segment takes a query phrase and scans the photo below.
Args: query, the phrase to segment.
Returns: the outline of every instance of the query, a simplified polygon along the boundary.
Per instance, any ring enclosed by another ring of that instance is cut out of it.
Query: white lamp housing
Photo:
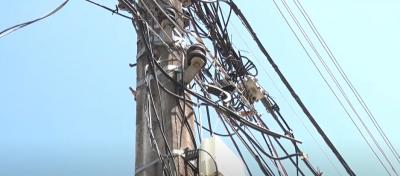
[[[246,176],[246,173],[244,165],[241,159],[234,154],[229,147],[227,147],[223,141],[216,136],[207,139],[203,139],[200,148],[203,150],[199,150],[199,172],[200,176]],[[215,165],[214,160],[216,161],[217,167]],[[218,168],[218,174],[216,169]]]

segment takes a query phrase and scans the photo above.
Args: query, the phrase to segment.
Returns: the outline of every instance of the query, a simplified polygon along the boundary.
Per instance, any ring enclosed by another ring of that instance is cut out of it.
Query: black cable
[[[152,58],[148,57],[149,63],[152,63],[149,68],[153,75],[156,81],[157,82],[158,82],[158,78],[156,73],[153,67],[155,58],[154,57],[151,47],[151,44],[146,43],[149,42],[146,40],[145,31],[149,31],[144,27],[143,21],[142,23],[139,23],[138,26],[140,30],[138,31],[141,31],[140,34],[144,40],[144,42],[143,42],[146,49]],[[170,147],[167,141],[163,126],[157,112],[157,109],[154,104],[154,100],[152,100],[152,106],[155,112],[156,118],[159,123],[157,123],[163,138],[166,148],[167,151],[169,155],[172,155],[172,152]],[[177,170],[177,168],[175,162],[172,162],[174,168],[176,172]],[[159,95],[161,95],[159,90],[159,84],[157,84],[158,90]],[[150,94],[152,98],[152,93],[150,93]],[[124,0],[123,0],[124,2],[126,1]],[[162,115],[161,115],[162,117],[164,116]]]
[[[252,156],[256,161],[259,166],[261,170],[264,174],[269,176],[271,175],[273,174],[271,174],[264,169],[263,164],[263,163],[258,160],[257,161],[258,156],[253,150],[249,145],[239,133],[237,135],[240,140],[244,146],[245,146]],[[232,124],[227,122],[231,127],[232,129]],[[252,144],[253,147],[254,145],[255,144],[250,143],[251,144]],[[259,152],[256,150],[255,148],[256,152]]]
[[[203,149],[196,149],[199,151],[204,152],[213,160],[215,167],[217,176],[218,175],[220,175],[219,172],[217,163],[213,156],[207,151]]]
[[[240,157],[243,163],[244,163],[247,170],[250,176],[252,176],[252,173],[249,166],[244,157],[242,153],[239,148],[238,144],[237,143],[234,139],[233,136],[229,136],[231,140],[234,145],[234,146]],[[227,132],[228,131],[229,131],[227,126],[223,118],[221,118],[221,122],[222,121],[224,126]]]
[[[283,157],[275,157],[271,155],[270,155],[257,143],[255,139],[252,139],[250,135],[245,132],[242,127],[235,122],[234,121],[230,121],[241,131],[242,131],[242,133],[248,138],[250,142],[254,143],[257,148],[265,155],[269,158],[273,159],[274,160],[282,160],[290,158],[296,156],[300,156],[303,155],[299,153],[291,154],[287,155]]]
[[[150,85],[150,83],[146,83],[148,84],[148,89],[150,97],[151,104],[153,109],[155,113],[154,112],[157,121],[159,122],[157,123],[159,128],[160,128],[161,134],[165,144],[167,152],[170,154],[168,155],[172,155],[172,153],[169,145],[167,141],[165,132],[163,130],[160,122],[160,118],[157,112],[157,110],[155,106],[154,101],[151,90]],[[175,162],[172,162],[174,166],[175,171],[177,170],[175,164]],[[173,175],[171,169],[168,170],[171,172],[171,176]],[[153,122],[149,122],[147,123],[151,123]],[[164,163],[163,166],[164,167],[165,167]],[[170,167],[169,163],[168,166]]]
[[[227,137],[235,135],[235,133],[231,133],[225,134],[219,133],[214,131],[210,128],[205,127],[200,124],[196,119],[195,121],[196,125],[209,132],[210,132],[210,136],[214,135],[222,137]]]
[[[90,0],[84,0],[86,1],[100,7],[109,11],[113,13],[111,14],[116,14],[120,16],[128,19],[133,20],[133,18],[126,15],[122,14],[118,12],[118,7],[115,8],[117,9],[112,9],[108,7],[95,2]]]
[[[152,145],[155,149],[158,155],[160,161],[163,168],[163,173],[165,170],[165,172],[169,171],[170,173],[168,174],[172,176],[172,171],[166,167],[164,159],[158,147],[157,142],[155,139],[154,133],[152,127],[149,127],[153,125],[152,124],[151,116],[149,115],[147,119],[147,127],[149,131],[150,140]],[[147,88],[148,90],[151,94],[151,90],[148,89],[150,89],[148,85]],[[150,101],[151,101],[151,96],[150,99],[147,100]],[[152,110],[148,109],[146,110],[150,110],[150,111]],[[157,118],[157,113],[156,116]],[[148,82],[147,84],[149,84]],[[150,96],[152,95],[148,95]]]
[[[294,30],[275,1],[276,0],[273,0],[276,7],[290,29],[305,52],[313,64],[316,68],[318,72],[330,90],[338,101],[342,108],[355,126],[357,130],[360,134],[365,142],[366,142],[370,149],[383,167],[390,176],[390,173],[386,166],[385,166],[383,162],[371,145],[369,141],[368,141],[366,137],[363,133],[360,128],[356,123],[338,96],[335,92],[332,87],[328,82],[326,78],[322,74],[321,70],[318,68],[316,64],[312,59],[310,54],[306,49],[304,45],[301,41],[299,37]]]
[[[187,120],[184,109],[183,109],[181,105],[178,100],[178,108],[180,112],[184,119],[181,119],[181,123],[183,122],[184,125],[181,125],[180,138],[181,141],[182,137],[183,126],[186,126],[187,129],[192,140],[192,141],[194,148],[197,148],[197,146],[194,133],[188,121]]]
[[[198,106],[198,104],[190,100],[187,100],[186,98],[186,100],[181,96],[169,90],[160,82],[158,82],[159,85],[162,89],[163,90],[167,93],[176,98],[181,100],[185,100],[185,102],[187,102],[193,105]]]
[[[271,109],[275,112],[285,125],[288,131],[292,131],[292,130],[286,121],[283,117],[280,112],[280,110],[279,106],[273,98],[269,95],[267,95],[269,101],[270,99],[271,103],[271,107],[272,105]]]
[[[209,130],[211,137],[213,134],[213,132],[211,124],[211,119],[210,115],[209,108],[210,107],[206,106],[206,111],[207,115],[208,125],[210,130]]]
[[[152,69],[154,75],[154,66],[158,68],[165,76],[177,85],[178,88],[183,90],[196,97],[200,100],[209,104],[210,106],[227,115],[230,121],[239,121],[242,125],[246,125],[262,133],[274,136],[274,138],[279,137],[283,137],[290,140],[298,142],[292,138],[288,138],[273,132],[269,131],[269,130],[252,123],[245,117],[240,116],[233,111],[228,107],[222,106],[216,103],[211,101],[210,99],[200,95],[183,86],[182,83],[177,82],[166,73],[161,66],[157,62],[151,61]],[[231,45],[230,40],[225,37],[226,32],[221,32],[224,34],[219,34],[220,31],[226,31],[226,27],[221,27],[217,28],[211,29],[216,31],[210,32],[215,34],[209,39],[215,40],[214,38],[219,41],[213,42],[216,49],[215,52],[219,52],[218,53],[221,57],[223,52],[231,52],[235,53],[233,49],[231,49]],[[218,13],[215,9],[219,8],[214,8],[214,11],[206,8],[206,12],[214,13],[213,18],[218,17]],[[209,23],[218,22],[218,20],[213,20],[209,18],[203,18]],[[217,24],[217,26],[226,26],[226,21],[224,21],[224,25]],[[212,128],[209,120],[209,129],[212,130]],[[177,96],[174,98],[178,98]],[[185,97],[182,98],[185,99]],[[209,119],[209,114],[208,117]]]
[[[383,156],[390,166],[396,175],[398,175],[398,174],[394,167],[392,163],[371,131],[367,126],[364,121],[360,116],[359,114],[352,103],[335,76],[334,75],[331,70],[323,59],[322,57],[310,39],[293,13],[288,5],[285,1],[282,1],[290,15],[295,22],[297,26],[301,31],[303,35],[304,36],[318,58],[331,78],[334,82],[336,86],[345,99],[348,104],[367,132],[367,133]]]
[[[326,52],[327,52],[329,56],[335,65],[335,66],[339,71],[341,75],[349,86],[359,102],[363,107],[370,117],[373,123],[384,140],[387,145],[388,145],[398,162],[400,162],[400,156],[385,133],[376,120],[374,116],[370,110],[357,90],[349,79],[347,75],[342,68],[335,57],[323,38],[322,37],[315,26],[310,17],[301,4],[298,0],[294,0],[295,3],[311,28]]]
[[[291,131],[291,129],[284,119],[282,115],[280,113],[279,107],[275,101],[268,95],[267,94],[267,98],[262,100],[266,104],[267,108],[267,109],[273,117],[278,123],[283,131],[287,132],[293,137],[294,137],[293,134],[290,133]],[[316,176],[318,175],[318,174],[314,167],[310,166],[312,165],[308,163],[305,163],[306,165],[312,173]],[[287,156],[288,154],[286,150],[280,142],[276,139],[275,140],[283,151],[284,151]],[[287,129],[285,129],[281,123],[279,121],[278,116],[285,122]],[[297,170],[298,172],[299,170],[299,169],[298,165],[296,165],[292,158],[290,158],[291,162],[296,166]],[[297,144],[295,143],[293,143],[294,146],[296,150],[301,152]],[[266,124],[262,121],[260,120],[262,124],[262,125],[266,127]],[[263,136],[266,143],[267,143],[265,137]],[[271,99],[272,103],[268,101],[270,101]],[[302,172],[300,173],[303,175],[304,175]],[[298,156],[295,157],[298,158]]]
[[[270,173],[275,176],[275,175],[272,170],[268,165],[265,160],[264,157],[261,157],[261,160],[257,155],[257,158],[256,159],[263,162],[267,168]],[[254,148],[256,148],[253,143],[250,143],[255,150],[259,156],[261,155],[259,151]],[[251,131],[250,129],[249,131],[250,135],[254,138],[256,138],[252,132]],[[270,160],[273,161],[275,164],[275,161],[274,160]]]
[[[201,100],[212,106],[217,109],[218,109],[238,121],[256,130],[275,137],[280,138],[284,138],[294,142],[301,143],[301,141],[295,139],[290,137],[273,132],[268,129],[259,126],[248,121],[238,114],[230,109],[224,106],[217,104],[209,99],[204,97],[197,93],[189,89],[182,85],[168,74],[161,66],[158,62],[154,62],[155,66],[161,71],[163,75],[165,75],[167,79],[171,80],[174,84],[181,88],[184,88],[187,92]]]
[[[238,16],[244,24],[247,30],[248,30],[260,49],[274,69],[291,94],[313,125],[317,130],[324,140],[325,142],[329,147],[346,170],[349,175],[354,176],[355,176],[355,174],[339,152],[319,125],[309,111],[300,98],[294,90],[290,84],[280,70],[258,38],[256,34],[245,17],[244,16],[233,1],[229,2],[233,10]]]
[[[188,129],[189,133],[191,133],[192,140],[195,147],[196,147],[196,144],[194,136],[186,117],[185,112],[186,107],[186,103],[184,103],[183,106],[183,111],[181,107],[181,109],[179,109],[184,112],[182,113],[183,117],[182,121],[183,120],[185,125]],[[170,22],[174,24],[176,28],[180,29],[184,32],[186,31],[180,27],[180,26],[175,23],[178,23],[169,17],[169,16],[159,4],[155,1],[153,1],[157,6],[160,11],[167,17]],[[179,142],[178,146],[182,145],[181,144],[182,137],[183,133],[183,129],[184,125],[181,125]],[[181,89],[177,88],[177,90],[182,91],[183,97],[183,101],[186,102],[185,89]],[[153,15],[151,11],[146,11],[149,13],[151,13],[151,15]],[[183,78],[181,81],[181,84],[183,84]],[[182,70],[182,74],[184,74],[184,70]],[[181,106],[179,102],[178,101],[179,107]],[[145,5],[144,3],[143,5]]]
[[[263,134],[262,135],[263,140],[267,147],[271,155],[273,155],[274,154],[272,148],[271,149],[272,143],[269,136],[265,137],[267,136]],[[279,169],[277,160],[274,160],[270,159],[273,163],[275,166],[277,170],[279,175],[282,176],[281,171]],[[266,138],[268,137],[268,139],[271,144],[271,146],[268,142]],[[285,154],[288,155],[287,151]],[[291,160],[292,160],[292,158],[288,158]]]
[[[54,14],[64,7],[69,1],[70,0],[65,0],[64,2],[55,9],[49,13],[44,16],[30,21],[15,25],[4,30],[0,32],[0,38],[5,36],[22,28],[34,23],[42,20]]]
[[[391,166],[391,164],[386,155],[383,151],[381,147],[377,142],[375,138],[372,134],[359,115],[352,104],[349,100],[346,94],[333,74],[326,64],[323,60],[321,56],[314,46],[302,27],[286,3],[282,1],[284,4],[290,15],[295,22],[297,26],[301,31],[303,35],[306,39],[308,43],[311,47],[329,74],[329,75],[333,80],[335,84],[338,88],[348,104],[361,122],[363,126],[367,131],[368,135],[373,139],[373,141],[388,162]],[[388,174],[390,174],[388,170],[381,159],[376,152],[372,147],[370,143],[365,136],[365,134],[361,131],[360,127],[356,124],[353,118],[345,107],[343,103],[338,96],[323,74],[309,54],[305,47],[296,33],[274,0],[274,3],[282,17],[283,17],[286,23],[289,27],[313,64],[317,70],[319,74],[323,79],[326,84],[337,100],[360,134],[380,163],[384,168]]]

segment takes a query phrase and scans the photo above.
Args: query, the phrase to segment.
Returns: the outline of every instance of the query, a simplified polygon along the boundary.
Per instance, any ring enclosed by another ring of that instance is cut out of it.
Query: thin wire
[[[217,163],[213,156],[207,151],[203,149],[197,149],[198,151],[205,152],[208,156],[209,154],[209,157],[213,160],[215,167],[217,175],[219,175],[219,172]]]
[[[315,26],[310,17],[301,4],[299,0],[294,0],[295,3],[298,8],[304,17],[316,36],[326,52],[327,52],[330,58],[333,62],[335,66],[339,71],[339,72],[344,79],[355,95],[358,101],[363,107],[365,111],[366,111],[374,125],[375,126],[387,145],[388,145],[393,154],[399,163],[400,163],[400,156],[387,136],[368,107],[356,88],[354,86],[343,69],[327,44]]]
[[[339,169],[334,165],[332,160],[328,155],[326,151],[324,150],[323,149],[321,145],[317,140],[315,136],[307,126],[306,126],[304,121],[294,109],[294,107],[292,106],[284,95],[282,91],[277,87],[277,85],[271,76],[263,65],[259,63],[259,58],[255,55],[253,50],[246,41],[247,40],[244,40],[242,35],[241,34],[235,26],[236,25],[232,24],[233,29],[235,30],[240,39],[247,48],[247,49],[251,55],[255,58],[256,62],[258,62],[264,72],[272,83],[273,87],[277,90],[279,94],[290,108],[290,109],[297,119],[301,122],[302,126],[306,129],[307,132],[312,138],[315,143],[322,152],[325,157],[329,162],[330,164],[334,169],[337,173],[338,175],[342,175],[339,171]]]
[[[143,23],[139,23],[139,27],[143,28],[142,29],[141,34],[144,40],[144,43],[145,47],[153,58],[148,57],[150,63],[153,63],[153,64],[150,65],[150,68],[154,77],[156,81],[157,82],[158,82],[158,78],[156,73],[153,67],[154,62],[155,59],[154,59],[152,50],[151,45],[147,43],[146,37],[144,32],[146,32],[148,35],[149,30],[148,29],[150,28],[144,28]],[[152,100],[152,104],[155,112],[156,118],[157,119],[159,123],[157,123],[163,137],[164,142],[166,146],[166,149],[169,155],[172,155],[171,149],[167,141],[166,136],[164,133],[164,129],[160,119],[156,110],[156,108],[154,104],[154,100]],[[177,171],[177,166],[176,168],[175,162],[172,162],[175,171]],[[157,85],[158,94],[161,95],[160,92],[160,90],[158,84]],[[161,117],[163,117],[163,114],[161,110]],[[128,5],[126,1],[124,0],[123,0],[126,4],[127,5]],[[132,9],[130,10],[135,10],[131,8],[133,7],[129,7]],[[156,61],[155,63],[157,63]],[[150,95],[152,95],[151,93]]]
[[[50,16],[51,16],[57,12],[65,6],[69,1],[70,0],[67,0],[65,1],[55,9],[49,13],[44,16],[30,21],[15,25],[4,30],[0,32],[0,38],[1,38],[20,29],[37,22],[42,20]]]
[[[200,100],[207,103],[208,104],[213,107],[218,111],[228,115],[229,118],[232,122],[237,120],[237,121],[241,123],[241,125],[245,125],[250,127],[254,130],[260,131],[264,134],[266,134],[274,136],[274,138],[278,137],[282,137],[294,141],[293,139],[282,136],[284,135],[279,135],[270,131],[270,130],[261,127],[254,124],[249,121],[247,121],[247,117],[245,118],[238,116],[235,112],[228,108],[224,106],[221,106],[214,102],[210,101],[210,99],[204,97],[188,89],[175,80],[169,76],[157,62],[151,61],[152,67],[156,66],[166,77],[176,84],[178,88],[183,88],[184,91],[186,91],[196,97]],[[227,47],[229,51],[230,49],[231,51],[230,41],[223,37],[226,37],[226,34],[220,35],[217,32],[214,37],[218,37],[211,40],[221,40],[216,42],[223,43],[222,47]],[[155,33],[157,33],[146,23],[148,22],[144,22],[144,24],[150,32]],[[213,12],[211,9],[211,11],[206,8],[206,12]],[[221,28],[222,31],[226,31],[226,26],[225,28]],[[140,13],[135,14],[140,17]],[[154,68],[153,71],[153,75],[156,76],[154,72]],[[214,11],[215,14],[219,12],[215,11]],[[213,22],[213,20],[209,21],[206,22]],[[224,22],[225,26],[228,23]],[[218,19],[216,23],[219,23]],[[218,30],[216,27],[214,30]],[[218,62],[212,62],[215,64]],[[137,18],[136,20],[140,19],[141,18]],[[126,3],[126,1],[124,0],[123,1]],[[216,53],[218,52],[215,49]],[[154,16],[152,13],[153,17],[154,19]],[[211,19],[207,19],[205,20],[209,20]],[[210,125],[210,129],[212,129],[211,127]],[[224,119],[223,122],[225,122]],[[150,9],[145,9],[148,10]]]
[[[322,129],[311,114],[297,94],[287,80],[273,60],[260,41],[252,28],[247,20],[239,9],[233,1],[230,1],[231,6],[236,14],[238,15],[244,24],[246,28],[252,36],[255,41],[259,47],[259,48],[266,57],[267,59],[274,69],[291,94],[313,125],[317,130],[326,143],[349,174],[353,176],[355,174],[350,167],[336,148]]]
[[[338,96],[335,92],[332,87],[327,80],[315,62],[312,58],[310,54],[307,50],[304,45],[301,41],[299,37],[296,33],[293,28],[290,24],[287,19],[284,15],[280,8],[275,1],[276,0],[273,0],[273,1],[279,12],[284,19],[286,23],[289,27],[299,43],[300,44],[310,60],[313,64],[317,70],[320,76],[321,76],[328,87],[340,104],[342,108],[355,126],[358,131],[371,150],[377,158],[382,166],[384,167],[386,171],[390,174],[390,173],[386,167],[383,162],[380,158],[367,139],[364,134],[361,130],[345,107],[341,100],[340,100]]]
[[[100,7],[109,11],[113,13],[111,14],[116,14],[120,16],[128,19],[133,20],[133,18],[126,15],[122,14],[117,11],[119,9],[112,9],[104,5],[102,5],[93,1],[89,0],[84,0],[86,1]]]
[[[297,26],[301,31],[303,35],[306,39],[309,44],[327,71],[344,98],[358,118],[372,140],[384,157],[385,159],[389,164],[394,172],[398,175],[391,162],[388,158],[387,156],[369,129],[366,125],[364,121],[363,121],[346,94],[340,85],[338,81],[321,56],[314,46],[297,19],[294,15],[287,3],[286,4],[285,0],[281,0],[287,10],[292,18],[295,22]]]
[[[146,116],[147,114],[147,127],[149,131],[150,139],[151,143],[153,144],[156,151],[159,157],[160,161],[162,161],[162,165],[163,169],[169,171],[171,176],[172,176],[172,171],[169,164],[169,168],[166,168],[165,163],[164,165],[164,160],[161,153],[156,140],[155,141],[154,131],[153,133],[151,114],[152,110],[149,110],[149,106],[151,106],[152,98],[150,87],[150,83],[146,80],[145,79],[147,86],[147,92],[148,90],[147,96],[147,100],[148,102],[145,107],[145,113],[147,110]]]
[[[161,123],[160,118],[157,112],[157,108],[155,107],[154,100],[151,89],[148,89],[149,93],[150,100],[155,116],[158,123],[157,123],[159,128],[161,132],[162,137],[164,141],[167,151],[169,155],[172,155],[172,153],[169,145],[167,141],[165,133],[162,127],[160,121]],[[175,171],[177,171],[177,168],[174,161],[173,163],[172,161]],[[169,168],[169,170],[171,173],[172,176],[172,169],[170,168],[170,164],[168,164]],[[150,87],[150,84],[146,79],[146,83],[148,84],[148,87]],[[148,122],[151,123],[153,122]],[[150,116],[149,118],[151,118]],[[163,167],[165,167],[164,165]]]

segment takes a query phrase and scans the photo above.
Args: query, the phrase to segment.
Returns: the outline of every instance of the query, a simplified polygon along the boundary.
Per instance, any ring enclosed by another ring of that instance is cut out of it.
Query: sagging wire
[[[347,172],[350,175],[354,176],[355,174],[354,172],[337,149],[323,130],[300,98],[294,90],[291,85],[276,64],[263,45],[247,20],[239,9],[233,1],[230,1],[229,3],[233,9],[235,13],[241,20],[251,35],[261,51],[265,56],[278,75],[281,80],[289,91],[292,96],[298,104],[318,132],[335,155]]]
[[[116,14],[127,19],[133,20],[133,18],[118,12],[118,7],[117,7],[114,9],[112,9],[104,5],[102,5],[96,2],[89,0],[84,0],[86,1],[97,6],[107,10],[111,12],[113,13],[111,14]]]
[[[69,1],[70,0],[66,0],[55,9],[53,10],[49,13],[44,16],[30,21],[15,25],[4,30],[0,32],[0,38],[1,38],[18,30],[32,24],[42,20],[53,15],[54,14],[64,7]]]

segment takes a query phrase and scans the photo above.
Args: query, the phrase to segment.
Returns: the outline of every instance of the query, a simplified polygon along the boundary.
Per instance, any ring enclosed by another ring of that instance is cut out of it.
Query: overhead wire
[[[84,0],[123,17],[131,20],[134,26],[142,40],[147,55],[148,71],[145,76],[147,103],[146,109],[147,123],[150,140],[162,164],[163,174],[172,176],[178,174],[179,162],[177,167],[175,162],[168,159],[173,156],[172,149],[166,138],[164,116],[163,112],[158,109],[163,109],[161,101],[162,91],[174,98],[179,104],[178,108],[182,118],[177,115],[181,123],[180,138],[182,140],[182,131],[185,126],[191,138],[194,148],[197,148],[193,130],[187,120],[186,111],[186,103],[200,107],[200,101],[206,103],[207,118],[209,127],[205,128],[201,123],[197,127],[200,134],[200,127],[210,130],[210,135],[222,135],[214,131],[211,125],[209,107],[214,109],[223,123],[228,133],[227,137],[231,138],[238,152],[246,166],[248,173],[252,175],[251,171],[245,160],[240,148],[233,137],[239,138],[256,161],[264,174],[269,175],[275,175],[266,163],[263,157],[260,158],[261,154],[272,160],[278,161],[280,165],[278,169],[280,175],[289,175],[280,160],[290,159],[297,169],[297,173],[302,173],[298,164],[294,163],[292,158],[301,156],[300,150],[297,150],[297,144],[302,142],[292,137],[280,134],[270,130],[258,116],[250,115],[240,115],[231,107],[211,99],[207,92],[204,92],[204,96],[186,87],[182,82],[178,82],[167,73],[157,60],[154,53],[152,37],[159,38],[163,46],[174,55],[184,54],[184,48],[181,46],[176,46],[164,40],[156,29],[155,25],[158,25],[161,32],[167,33],[162,27],[153,13],[142,0],[143,6],[141,6],[135,1],[121,0],[131,13],[133,18],[118,12],[116,8],[115,10],[90,0]],[[195,15],[204,22],[210,35],[206,36],[206,32],[198,23],[194,24],[194,30],[198,36],[193,35],[192,31],[185,29],[169,16],[163,7],[156,0],[152,0],[157,7],[182,35],[185,35],[189,41],[191,37],[207,38],[211,40],[213,44],[214,52],[213,58],[214,62],[210,66],[215,66],[215,73],[222,71],[225,75],[219,78],[231,79],[237,83],[243,83],[244,80],[243,75],[251,75],[249,70],[253,69],[256,71],[255,76],[258,72],[251,60],[235,51],[228,32],[228,24],[233,13],[236,13],[242,21],[244,17],[243,14],[237,14],[238,8],[231,1],[215,0],[217,1],[202,0],[198,1],[196,5],[188,8],[193,8],[194,14],[190,12],[194,22]],[[258,131],[265,139],[265,136],[272,137],[281,147],[285,152],[287,156],[279,156],[271,140],[265,143],[270,146],[272,155],[265,151],[250,130]],[[69,0],[65,0],[64,3],[48,14],[40,18],[10,27],[0,33],[0,38],[26,26],[51,16],[65,6]],[[153,126],[153,116],[154,116],[162,136],[161,140],[165,148],[166,155],[162,154],[157,140],[155,138]],[[289,154],[277,140],[282,138],[288,140],[296,147],[296,154]],[[252,110],[256,111],[252,104],[240,92],[237,97],[240,104],[244,110]],[[177,90],[169,90],[159,79],[157,71],[159,71],[176,86]],[[230,5],[229,14],[225,19],[220,2],[224,2]],[[283,128],[281,121],[289,128],[284,118],[280,115],[280,119],[274,117],[276,122]],[[198,100],[197,104],[187,98],[186,93],[190,94]],[[148,22],[145,16],[149,15],[154,23]],[[231,126],[232,133],[227,129],[226,123]],[[154,82],[147,80],[150,74]],[[218,167],[216,162],[213,158],[217,173]],[[212,82],[217,83],[211,75]],[[168,41],[174,41],[170,37]],[[266,59],[270,59],[268,53]],[[185,60],[181,60],[183,66]],[[154,93],[152,87],[156,88]],[[250,136],[246,131],[250,131]],[[214,23],[214,26],[208,25]],[[211,154],[206,151],[212,158]],[[194,120],[198,123],[197,119]]]
[[[355,126],[358,131],[371,150],[377,158],[382,166],[383,166],[385,170],[389,173],[388,169],[386,167],[383,163],[383,162],[371,145],[364,134],[361,130],[361,128],[357,125],[355,121],[352,117],[348,111],[345,107],[342,101],[341,101],[336,93],[325,77],[326,76],[323,76],[322,72],[319,68],[315,62],[312,58],[310,54],[307,50],[304,45],[301,41],[299,37],[294,30],[287,19],[284,15],[280,8],[275,1],[276,0],[273,0],[273,1],[279,12],[294,35],[300,44],[310,60],[313,64],[317,70],[319,74],[322,78],[330,90],[338,101],[345,112]]]
[[[97,6],[107,10],[111,12],[113,13],[111,14],[116,14],[127,19],[133,20],[133,18],[118,12],[118,8],[114,9],[112,9],[106,6],[90,0],[84,0],[86,1]]]
[[[368,134],[371,138],[388,163],[389,163],[392,169],[396,174],[397,175],[396,171],[393,166],[393,165],[390,161],[380,145],[370,130],[366,125],[359,114],[356,110],[354,106],[350,101],[347,95],[339,83],[337,79],[329,68],[326,63],[322,58],[318,51],[317,51],[315,47],[310,40],[308,36],[305,32],[304,30],[299,23],[297,19],[293,14],[293,13],[290,8],[284,0],[281,0],[285,6],[289,13],[296,23],[296,24],[300,29],[315,53],[316,53],[319,59],[323,65],[324,67],[328,72],[330,76],[334,81],[335,84],[339,89],[344,98],[358,118],[363,126],[366,130]]]
[[[308,134],[312,137],[312,139],[321,151],[326,159],[329,161],[330,165],[334,168],[335,172],[339,175],[341,175],[338,168],[334,165],[332,160],[328,155],[326,151],[322,148],[320,143],[317,140],[315,136],[305,124],[305,123],[301,117],[299,115],[294,109],[282,92],[278,87],[274,80],[273,80],[271,76],[266,69],[261,63],[260,65],[261,67],[264,72],[267,76],[268,79],[272,82],[272,86],[277,90],[279,94],[287,105],[288,105],[290,109],[296,118],[300,121],[302,125],[306,130]],[[248,51],[256,61],[258,61],[258,57],[254,54],[255,52],[253,50],[246,41],[247,40],[244,40],[241,34],[236,27],[232,23],[233,28],[236,32],[236,35],[239,36],[240,39],[242,43],[246,46]]]
[[[65,6],[69,1],[70,0],[66,0],[62,3],[56,8],[47,14],[39,18],[29,21],[19,24],[12,26],[0,32],[0,38],[1,38],[18,30],[32,24],[42,20],[51,16],[57,12]]]
[[[154,63],[156,64],[157,67],[158,65],[158,63]],[[165,73],[164,72],[164,74],[165,74]]]
[[[252,118],[245,116],[241,116],[229,108],[212,101],[212,100],[193,91],[187,88],[173,78],[169,76],[159,63],[154,61],[155,57],[149,58],[149,62],[152,66],[152,73],[156,80],[158,86],[162,87],[158,84],[157,75],[154,70],[156,68],[168,79],[176,85],[178,89],[188,93],[199,100],[210,105],[206,107],[209,126],[210,135],[213,135],[212,128],[210,121],[210,115],[208,109],[209,106],[214,108],[218,112],[225,114],[229,118],[231,123],[241,123],[236,125],[239,127],[243,125],[251,128],[250,129],[258,131],[265,135],[272,136],[274,139],[281,138],[289,139],[294,144],[300,141],[296,140],[296,139],[275,133],[266,128],[259,126],[259,124],[253,122]],[[222,10],[217,1],[217,4],[211,4],[210,9],[207,5],[203,7],[197,6],[196,12],[199,16],[198,10],[204,8],[204,12],[208,13],[207,16],[213,18],[205,18],[200,16],[207,26],[211,34],[209,38],[213,43],[215,55],[214,56],[224,57],[223,52],[227,52],[234,55],[234,57],[241,58],[240,53],[239,55],[233,50],[231,42],[227,34],[227,25],[229,21],[231,12],[235,12],[234,8],[230,9],[230,11],[228,19],[223,18]],[[141,23],[146,27],[149,33],[158,34],[148,23],[143,21]],[[136,20],[136,24],[140,24],[137,19],[144,18],[140,16],[140,9],[134,9],[131,11],[135,11]],[[182,100],[186,102],[186,97],[184,93],[184,96],[173,96],[178,100]],[[146,9],[155,22],[158,22],[148,8]],[[156,1],[156,6],[161,9],[162,13],[166,14],[162,7]],[[214,23],[215,21],[216,27],[210,29],[208,23]],[[243,78],[239,77],[235,78],[236,81],[243,81]],[[171,23],[173,23],[177,29],[178,25],[174,24],[173,20],[169,19]],[[246,136],[246,140],[251,140],[251,136]],[[220,61],[226,62],[222,60],[215,60],[214,64]],[[283,165],[281,165],[283,172],[286,172]],[[225,66],[222,63],[220,70]],[[244,104],[248,104],[244,98]],[[183,106],[183,117],[184,113],[185,109]],[[205,3],[212,3],[210,0]],[[146,42],[145,45],[152,45]],[[235,68],[238,72],[241,69]],[[191,140],[195,143],[195,138]],[[227,121],[223,120],[221,121],[224,123]],[[184,33],[188,33],[188,31],[184,31]],[[160,88],[158,88],[158,92],[160,92]],[[190,127],[186,127],[191,131]],[[126,4],[126,0],[122,0],[124,1]],[[143,26],[138,28],[144,28]],[[277,122],[280,122],[278,118]],[[277,159],[282,157],[276,157]],[[221,17],[219,15],[221,12]],[[174,93],[169,95],[174,95]],[[281,117],[283,121],[285,120]],[[205,128],[201,125],[203,129]],[[168,44],[164,46],[168,46]],[[255,157],[256,161],[257,157]]]
[[[384,140],[384,141],[388,146],[398,162],[400,163],[400,156],[390,140],[389,139],[377,121],[375,117],[371,111],[358,91],[349,79],[346,73],[341,66],[329,47],[325,41],[312,21],[310,17],[301,4],[299,0],[294,0],[296,7],[301,10],[300,11],[303,16],[304,17],[321,44],[326,52],[327,52],[329,57],[333,62],[336,68],[337,69],[356,97],[358,101],[363,107],[363,108],[367,113],[374,125],[378,130],[378,131]]]
[[[283,0],[281,0],[286,9],[303,35],[306,39],[309,45],[310,45],[314,52],[318,57],[324,67],[325,68],[336,85],[354,113],[355,113],[357,117],[360,121],[364,128],[375,144],[385,159],[389,164],[394,172],[397,174],[396,170],[394,169],[393,165],[374,136],[361,118],[359,114],[354,107],[354,106],[350,101],[347,95],[342,88],[330,69],[329,68],[307,35],[297,19],[294,15],[287,3]],[[306,52],[313,64],[317,69],[319,73],[324,80],[327,85],[349,117],[368,145],[385,169],[387,170],[382,161],[377,155],[373,148],[371,146],[362,132],[349,113],[346,109],[341,101],[319,69],[317,65],[316,65],[307,51],[304,47],[297,35],[291,27],[292,32],[296,35],[296,37],[301,44],[303,48]],[[274,2],[275,4],[279,11],[279,6],[277,5],[275,1]],[[290,25],[287,21],[285,18],[285,20],[289,26]],[[283,15],[282,12],[281,15]]]
[[[239,9],[233,1],[230,1],[231,6],[236,14],[238,15],[248,30],[259,47],[259,48],[266,57],[268,61],[272,66],[293,97],[299,105],[303,111],[317,130],[326,143],[335,155],[345,169],[348,173],[350,175],[356,175],[336,148],[328,137],[316,121],[304,104],[285,77],[280,70],[259,40],[257,36],[247,20]]]

